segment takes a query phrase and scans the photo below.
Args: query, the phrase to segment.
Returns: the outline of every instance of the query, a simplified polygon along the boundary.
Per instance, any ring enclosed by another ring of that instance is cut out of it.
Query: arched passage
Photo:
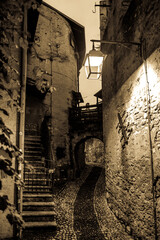
[[[74,166],[76,177],[78,177],[85,166],[86,165],[91,165],[104,167],[104,145],[101,139],[91,136],[87,136],[89,137],[86,137],[77,142],[74,149]]]
[[[99,166],[104,166],[104,143],[99,139],[95,138],[92,138],[88,139],[85,143],[85,163],[88,164]]]

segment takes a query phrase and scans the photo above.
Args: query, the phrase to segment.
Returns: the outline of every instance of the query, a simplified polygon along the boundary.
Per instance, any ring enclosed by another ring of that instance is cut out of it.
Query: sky
[[[97,6],[96,10],[96,14],[91,11],[94,10],[95,0],[44,0],[46,3],[52,6],[66,15],[79,23],[85,27],[86,50],[86,54],[87,53],[92,49],[92,43],[89,41],[92,39],[99,39],[100,32],[99,27],[99,10]],[[86,79],[86,77],[84,67],[80,70],[79,84],[80,86],[80,91],[84,100],[85,105],[88,101],[91,105],[96,103],[96,97],[94,97],[94,94],[99,91],[102,87],[102,83],[101,80],[90,80]]]

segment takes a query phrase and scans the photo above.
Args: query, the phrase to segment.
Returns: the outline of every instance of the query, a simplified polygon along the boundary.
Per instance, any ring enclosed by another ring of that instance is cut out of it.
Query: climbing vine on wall
[[[0,171],[6,175],[14,179],[15,183],[19,186],[23,186],[23,181],[22,183],[21,178],[16,172],[13,166],[13,158],[20,162],[23,162],[22,153],[18,148],[18,147],[13,144],[11,140],[12,131],[7,125],[6,127],[6,122],[12,121],[12,117],[11,113],[17,109],[17,111],[22,111],[19,105],[20,97],[20,89],[21,85],[20,80],[21,48],[23,48],[26,43],[23,38],[22,23],[23,25],[23,8],[26,3],[28,8],[35,7],[36,1],[26,0],[6,0],[4,1],[0,1]],[[15,206],[9,202],[7,195],[0,194],[0,209],[3,213],[7,208],[8,210],[7,218],[10,224],[16,223],[18,225],[23,225],[23,221],[17,212]],[[0,178],[0,190],[3,189],[3,183]],[[6,119],[10,119],[10,121],[6,121]]]

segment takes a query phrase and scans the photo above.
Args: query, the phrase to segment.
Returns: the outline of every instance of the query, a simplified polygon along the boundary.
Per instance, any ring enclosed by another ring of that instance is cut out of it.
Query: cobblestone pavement
[[[55,206],[56,213],[57,231],[55,232],[50,230],[44,231],[40,230],[36,232],[29,233],[28,238],[24,239],[33,240],[94,240],[103,240],[101,239],[110,240],[131,240],[130,236],[128,236],[108,206],[106,201],[105,188],[104,173],[104,169],[103,169],[99,178],[99,173],[94,183],[92,180],[89,184],[88,189],[92,190],[92,195],[90,191],[91,198],[86,199],[86,205],[90,204],[90,209],[87,215],[91,214],[88,221],[95,226],[95,230],[90,230],[86,228],[84,231],[85,235],[82,234],[82,229],[78,229],[74,224],[74,220],[76,212],[75,208],[77,208],[76,201],[78,193],[83,186],[84,188],[84,183],[88,181],[87,179],[92,171],[92,166],[86,166],[80,177],[74,181],[67,182],[64,188],[61,189],[61,191],[53,196],[56,207]],[[92,231],[94,234],[89,235]],[[91,188],[91,183],[93,184]],[[80,221],[83,222],[83,219]],[[77,224],[78,227],[78,221]]]
[[[98,222],[101,230],[106,240],[133,240],[133,238],[126,233],[125,230],[115,216],[109,207],[106,200],[105,181],[105,170],[103,169],[99,178],[96,184],[95,190],[94,193],[94,207]]]
[[[74,205],[76,197],[81,185],[83,184],[85,180],[88,176],[92,168],[93,167],[87,166],[86,167],[80,177],[80,178],[74,181],[70,182],[68,182],[63,190],[59,194],[55,196],[54,202],[56,203],[57,221],[58,228],[57,229],[57,233],[53,240],[77,240],[77,238],[73,228],[74,218]]]
[[[47,229],[45,230],[41,229],[27,230],[23,236],[23,240],[77,240],[76,236],[73,229],[73,222],[74,204],[76,197],[80,187],[86,179],[92,168],[93,167],[87,166],[86,167],[79,178],[74,181],[71,181],[66,184],[65,185],[58,193],[56,190],[56,194],[53,197],[55,205],[56,217],[57,226],[57,230],[55,233],[53,230]]]
[[[100,175],[102,169],[98,167],[93,167],[93,168],[89,175],[83,184],[80,188],[79,192],[78,192],[74,207],[74,229],[76,233],[77,237],[78,240],[105,240],[104,236],[101,231],[98,224],[96,215],[94,210],[94,206],[93,202],[94,198],[94,193],[95,185]]]

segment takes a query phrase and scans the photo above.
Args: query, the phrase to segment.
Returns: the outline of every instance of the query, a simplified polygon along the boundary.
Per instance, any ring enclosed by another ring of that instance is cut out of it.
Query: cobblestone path
[[[111,210],[108,205],[106,200],[105,181],[105,175],[104,170],[98,167],[86,166],[80,177],[74,181],[67,182],[63,188],[58,192],[53,195],[54,201],[56,205],[55,209],[56,211],[57,230],[55,231],[47,229],[45,231],[42,229],[28,231],[25,235],[22,240],[132,240],[132,238],[126,233],[124,228],[115,217],[114,213]]]
[[[101,231],[98,224],[97,219],[94,208],[94,191],[96,183],[101,173],[101,168],[97,167],[94,167],[85,181],[80,188],[79,192],[78,192],[76,200],[74,206],[74,230],[76,234],[77,238],[77,240],[105,240],[104,236]]]
[[[87,166],[86,167],[79,178],[74,181],[68,182],[63,190],[57,195],[55,197],[54,201],[56,205],[57,219],[57,224],[58,226],[56,236],[51,239],[53,240],[77,240],[77,236],[76,235],[73,227],[74,223],[74,205],[77,195],[78,192],[80,188],[88,176],[92,168],[93,167]]]
[[[55,208],[56,214],[57,230],[55,231],[47,229],[46,230],[42,229],[26,231],[25,232],[23,236],[23,240],[77,240],[73,227],[73,225],[74,203],[78,192],[81,186],[89,174],[92,168],[93,167],[87,166],[86,166],[79,179],[74,180],[76,181],[71,181],[66,184],[59,192],[60,193],[55,193],[55,195],[53,195],[55,205],[57,206]]]

